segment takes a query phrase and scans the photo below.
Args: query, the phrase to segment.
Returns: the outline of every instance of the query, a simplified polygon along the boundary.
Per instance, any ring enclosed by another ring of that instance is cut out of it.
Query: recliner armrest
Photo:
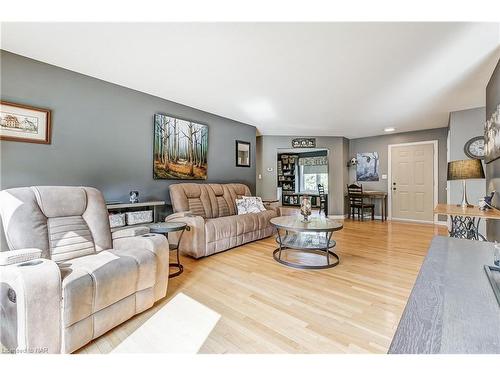
[[[134,227],[128,228],[126,227],[118,229],[112,232],[112,239],[114,240],[119,238],[123,238],[140,236],[146,234],[150,232],[150,228],[145,226],[137,226],[139,227]]]
[[[264,202],[264,208],[265,206],[266,210],[270,210],[275,211],[278,216],[281,216],[281,206],[282,206],[280,201],[267,201],[269,202]]]
[[[22,263],[16,263],[0,267],[0,284],[1,288],[0,301],[2,308],[2,322],[1,342],[9,351],[35,353],[60,353],[61,349],[61,274],[58,266],[54,261],[47,259],[33,259]]]
[[[0,266],[4,266],[21,263],[32,260],[40,258],[42,253],[42,249],[32,248],[27,248],[23,249],[13,250],[8,251],[0,252]]]

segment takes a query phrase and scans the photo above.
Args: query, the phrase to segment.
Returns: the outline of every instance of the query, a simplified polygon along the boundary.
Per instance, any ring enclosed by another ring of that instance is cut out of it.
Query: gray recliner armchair
[[[154,302],[166,296],[169,268],[169,244],[164,236],[149,233],[147,228],[128,228],[111,233],[107,212],[102,194],[97,189],[86,187],[61,187],[40,186],[9,189],[0,192],[0,213],[9,250],[0,252],[0,337],[2,345],[9,350],[27,352],[70,353],[135,315],[151,307]]]

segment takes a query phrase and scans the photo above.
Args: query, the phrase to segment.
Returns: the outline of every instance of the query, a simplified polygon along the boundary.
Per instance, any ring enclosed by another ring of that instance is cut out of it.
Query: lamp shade
[[[454,180],[477,179],[481,179],[485,178],[485,176],[481,161],[482,160],[476,159],[469,159],[467,160],[462,160],[452,161],[448,163],[447,180]]]

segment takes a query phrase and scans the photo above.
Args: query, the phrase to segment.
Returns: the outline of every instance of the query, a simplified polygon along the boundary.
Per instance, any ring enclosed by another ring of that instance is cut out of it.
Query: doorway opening
[[[320,205],[320,192],[317,185],[323,188],[326,202],[328,201],[328,177],[329,173],[328,166],[328,149],[277,149],[277,178],[278,196],[283,206],[300,206],[300,197],[307,194],[311,199],[312,206],[319,209]],[[325,215],[328,213],[327,203],[325,203]]]

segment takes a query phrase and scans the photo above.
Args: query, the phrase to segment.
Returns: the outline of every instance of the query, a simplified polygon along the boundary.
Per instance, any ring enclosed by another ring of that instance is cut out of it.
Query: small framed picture
[[[25,105],[11,103],[0,100],[0,140],[14,141],[46,144],[50,144],[51,140],[51,111],[47,109],[38,108]]]
[[[236,140],[236,167],[250,167],[250,142],[248,142]]]

